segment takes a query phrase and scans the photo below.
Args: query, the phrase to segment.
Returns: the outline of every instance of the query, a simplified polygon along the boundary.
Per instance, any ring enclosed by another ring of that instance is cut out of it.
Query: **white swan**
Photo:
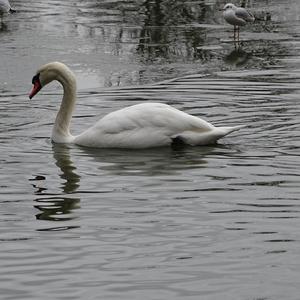
[[[179,142],[183,144],[196,145],[203,145],[212,144],[222,137],[245,126],[223,127],[216,127],[209,123],[201,119],[178,110],[168,105],[159,103],[146,103],[134,105],[108,114],[78,136],[71,136],[69,129],[76,98],[76,80],[74,75],[70,69],[64,64],[57,62],[53,62],[45,65],[40,68],[32,79],[33,87],[29,97],[31,98],[38,93],[41,88],[55,79],[62,84],[64,91],[62,102],[56,118],[52,133],[52,140],[56,143],[74,143],[83,146],[102,148],[146,148],[171,145]]]

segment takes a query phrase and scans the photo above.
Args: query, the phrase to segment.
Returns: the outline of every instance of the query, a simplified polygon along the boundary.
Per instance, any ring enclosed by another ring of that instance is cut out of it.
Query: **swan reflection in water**
[[[205,167],[207,163],[204,158],[206,154],[211,152],[214,147],[206,147],[196,148],[189,146],[177,149],[166,147],[139,150],[113,149],[103,149],[80,147],[82,155],[86,156],[90,160],[96,162],[95,167],[105,176],[154,176],[175,175],[184,170]]]
[[[60,169],[61,173],[59,176],[63,180],[60,193],[52,194],[47,189],[35,184],[37,198],[35,207],[40,211],[35,217],[40,220],[57,221],[69,221],[76,218],[75,210],[80,208],[80,197],[87,192],[92,192],[87,185],[94,184],[98,187],[96,193],[103,190],[107,191],[107,182],[118,182],[118,176],[158,177],[175,175],[177,177],[187,170],[206,168],[208,163],[205,157],[235,152],[237,150],[225,145],[205,146],[199,148],[188,146],[177,149],[167,147],[139,150],[111,149],[101,149],[62,144],[53,144],[52,148],[56,166]],[[64,226],[47,228],[41,230],[67,230],[75,226]],[[34,180],[41,183],[47,178],[42,176],[37,176]],[[84,186],[80,186],[80,179],[85,181]],[[80,170],[80,166],[84,166],[84,171]],[[71,154],[72,152],[73,159],[76,164],[72,161]]]
[[[70,155],[70,148],[68,145],[62,144],[53,144],[52,148],[53,152],[53,156],[56,162],[56,166],[61,170],[60,178],[64,180],[65,180],[62,185],[62,189],[63,193],[68,194],[75,193],[79,187],[80,177],[76,172],[77,167],[75,167]]]
[[[79,186],[80,177],[76,172],[76,168],[70,158],[69,148],[64,145],[53,145],[53,154],[56,166],[58,166],[61,171],[60,177],[63,181],[61,188],[62,193],[53,194],[48,192],[47,188],[42,187],[37,184],[33,184],[36,190],[35,194],[41,196],[35,199],[37,203],[34,207],[40,211],[36,216],[37,220],[60,221],[66,221],[73,220],[76,216],[72,213],[80,207],[80,199],[81,198],[70,196],[76,192]],[[42,230],[65,230],[79,226],[63,226],[61,227],[53,227],[45,229],[39,229]],[[43,176],[36,176],[34,181],[42,181],[47,179]]]

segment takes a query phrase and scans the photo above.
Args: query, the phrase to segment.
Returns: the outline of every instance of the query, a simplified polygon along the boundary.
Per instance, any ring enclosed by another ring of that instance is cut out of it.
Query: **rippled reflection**
[[[236,66],[237,67],[242,66],[251,58],[251,54],[247,52],[240,48],[236,49],[235,49],[228,54],[225,58],[225,62],[229,63]]]
[[[55,196],[52,197],[45,197],[36,199],[37,204],[34,207],[41,211],[41,212],[35,216],[38,220],[61,221],[66,221],[74,219],[74,216],[71,215],[74,210],[79,208],[80,198],[71,198]]]
[[[197,150],[187,147],[180,150],[176,150],[166,147],[158,148],[137,151],[135,150],[98,149],[86,148],[82,149],[83,153],[92,158],[95,162],[99,164],[99,168],[106,171],[110,174],[117,175],[155,176],[166,175],[173,175],[182,169],[199,168],[204,167],[207,163],[205,159],[206,155],[214,151],[214,147],[208,147],[198,148]]]
[[[76,191],[79,186],[80,181],[80,177],[76,172],[76,167],[73,162],[70,156],[70,149],[68,145],[60,144],[53,144],[53,155],[56,162],[57,167],[61,170],[62,173],[60,175],[61,179],[66,180],[63,184],[62,189],[64,193],[68,194],[76,192]]]
[[[9,29],[7,27],[1,18],[0,16],[0,34],[3,32],[7,31]]]
[[[74,194],[79,187],[80,177],[76,172],[76,168],[71,160],[69,147],[66,145],[55,144],[52,149],[54,158],[56,162],[56,166],[60,169],[61,172],[59,176],[63,181],[61,189],[61,194],[53,195],[49,192],[47,188],[42,185],[44,181],[47,181],[47,176],[37,175],[31,182],[36,182],[32,185],[35,189],[35,195],[40,195],[35,200],[37,203],[33,206],[41,212],[36,215],[37,220],[60,221],[68,221],[77,217],[73,213],[76,209],[80,208],[80,197],[66,196],[68,194]],[[65,226],[61,227],[52,227],[42,230],[62,230],[76,228],[73,226]]]

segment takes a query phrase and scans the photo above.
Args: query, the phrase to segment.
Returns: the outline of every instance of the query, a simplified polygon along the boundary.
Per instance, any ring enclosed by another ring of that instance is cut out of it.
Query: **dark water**
[[[242,29],[240,46],[232,43],[232,28],[225,24],[218,9],[225,4],[221,1],[111,1],[10,1],[19,13],[4,17],[0,29],[0,187],[0,299],[226,299],[252,300],[265,299],[299,299],[300,223],[300,155],[299,101],[300,87],[300,11],[298,0],[245,1],[259,19],[253,25]],[[78,79],[79,90],[78,103],[71,130],[76,134],[110,111],[135,103],[151,101],[165,102],[218,125],[248,124],[248,127],[225,138],[216,146],[173,150],[166,148],[139,151],[119,150],[93,150],[73,146],[53,145],[49,139],[62,89],[54,83],[32,100],[27,100],[32,78],[38,66],[53,60],[63,61],[73,69]]]

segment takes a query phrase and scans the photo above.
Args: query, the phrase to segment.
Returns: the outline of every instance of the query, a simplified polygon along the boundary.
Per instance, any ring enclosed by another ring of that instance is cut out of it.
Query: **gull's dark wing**
[[[253,15],[245,9],[243,8],[238,8],[235,12],[235,13],[237,17],[242,19],[246,21],[247,22],[253,22],[255,19]]]

